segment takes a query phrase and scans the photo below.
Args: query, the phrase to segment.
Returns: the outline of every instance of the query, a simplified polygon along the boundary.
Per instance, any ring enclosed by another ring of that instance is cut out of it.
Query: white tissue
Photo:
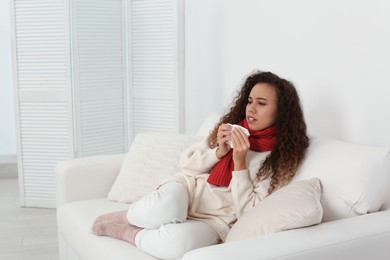
[[[244,133],[245,134],[249,137],[250,135],[249,131],[246,128],[239,125],[233,124],[228,124],[232,126],[232,131],[235,128],[240,128]],[[233,145],[231,140],[230,140],[226,142],[232,149],[233,147]]]

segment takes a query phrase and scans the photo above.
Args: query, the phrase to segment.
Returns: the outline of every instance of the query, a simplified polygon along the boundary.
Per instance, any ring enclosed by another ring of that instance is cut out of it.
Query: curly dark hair
[[[288,184],[304,160],[309,143],[306,126],[299,96],[293,84],[287,80],[280,77],[270,72],[255,71],[246,78],[241,89],[238,92],[229,110],[223,115],[210,133],[208,137],[209,146],[213,148],[217,146],[217,134],[219,126],[224,123],[229,123],[236,124],[241,121],[246,117],[246,107],[249,95],[253,87],[259,83],[264,83],[275,88],[277,96],[277,118],[275,124],[277,129],[276,134],[277,143],[260,167],[257,174],[257,181],[261,181],[271,176],[270,187],[267,192],[270,194],[277,188]]]

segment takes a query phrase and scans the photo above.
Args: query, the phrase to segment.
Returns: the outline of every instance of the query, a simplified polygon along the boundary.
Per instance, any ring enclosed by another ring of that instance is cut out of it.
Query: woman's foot
[[[140,230],[142,230],[142,228],[137,227],[130,224],[120,224],[109,221],[104,221],[99,223],[95,223],[92,228],[92,233],[98,236],[108,236],[117,239],[121,240],[126,241],[134,245],[135,245],[135,237]]]
[[[127,219],[127,210],[123,211],[121,211],[105,214],[100,216],[94,221],[94,225],[98,223],[104,222],[108,222],[107,221],[119,224],[127,224],[129,223]]]

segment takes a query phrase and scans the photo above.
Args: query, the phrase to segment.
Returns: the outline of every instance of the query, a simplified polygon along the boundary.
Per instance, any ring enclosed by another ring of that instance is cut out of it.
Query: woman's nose
[[[248,110],[249,112],[254,113],[255,113],[256,109],[255,111],[254,103],[250,104],[249,103]]]

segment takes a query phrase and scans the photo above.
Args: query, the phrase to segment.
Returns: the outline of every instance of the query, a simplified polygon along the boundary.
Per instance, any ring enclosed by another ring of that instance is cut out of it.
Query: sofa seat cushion
[[[118,240],[108,237],[100,236],[96,236],[91,233],[91,228],[94,221],[97,217],[103,214],[128,209],[129,205],[119,203],[111,202],[104,198],[74,202],[64,205],[57,209],[58,232],[68,244],[76,253],[81,259],[108,260],[110,259],[121,260],[137,259],[142,260],[151,260],[155,258],[143,252],[129,243]]]

